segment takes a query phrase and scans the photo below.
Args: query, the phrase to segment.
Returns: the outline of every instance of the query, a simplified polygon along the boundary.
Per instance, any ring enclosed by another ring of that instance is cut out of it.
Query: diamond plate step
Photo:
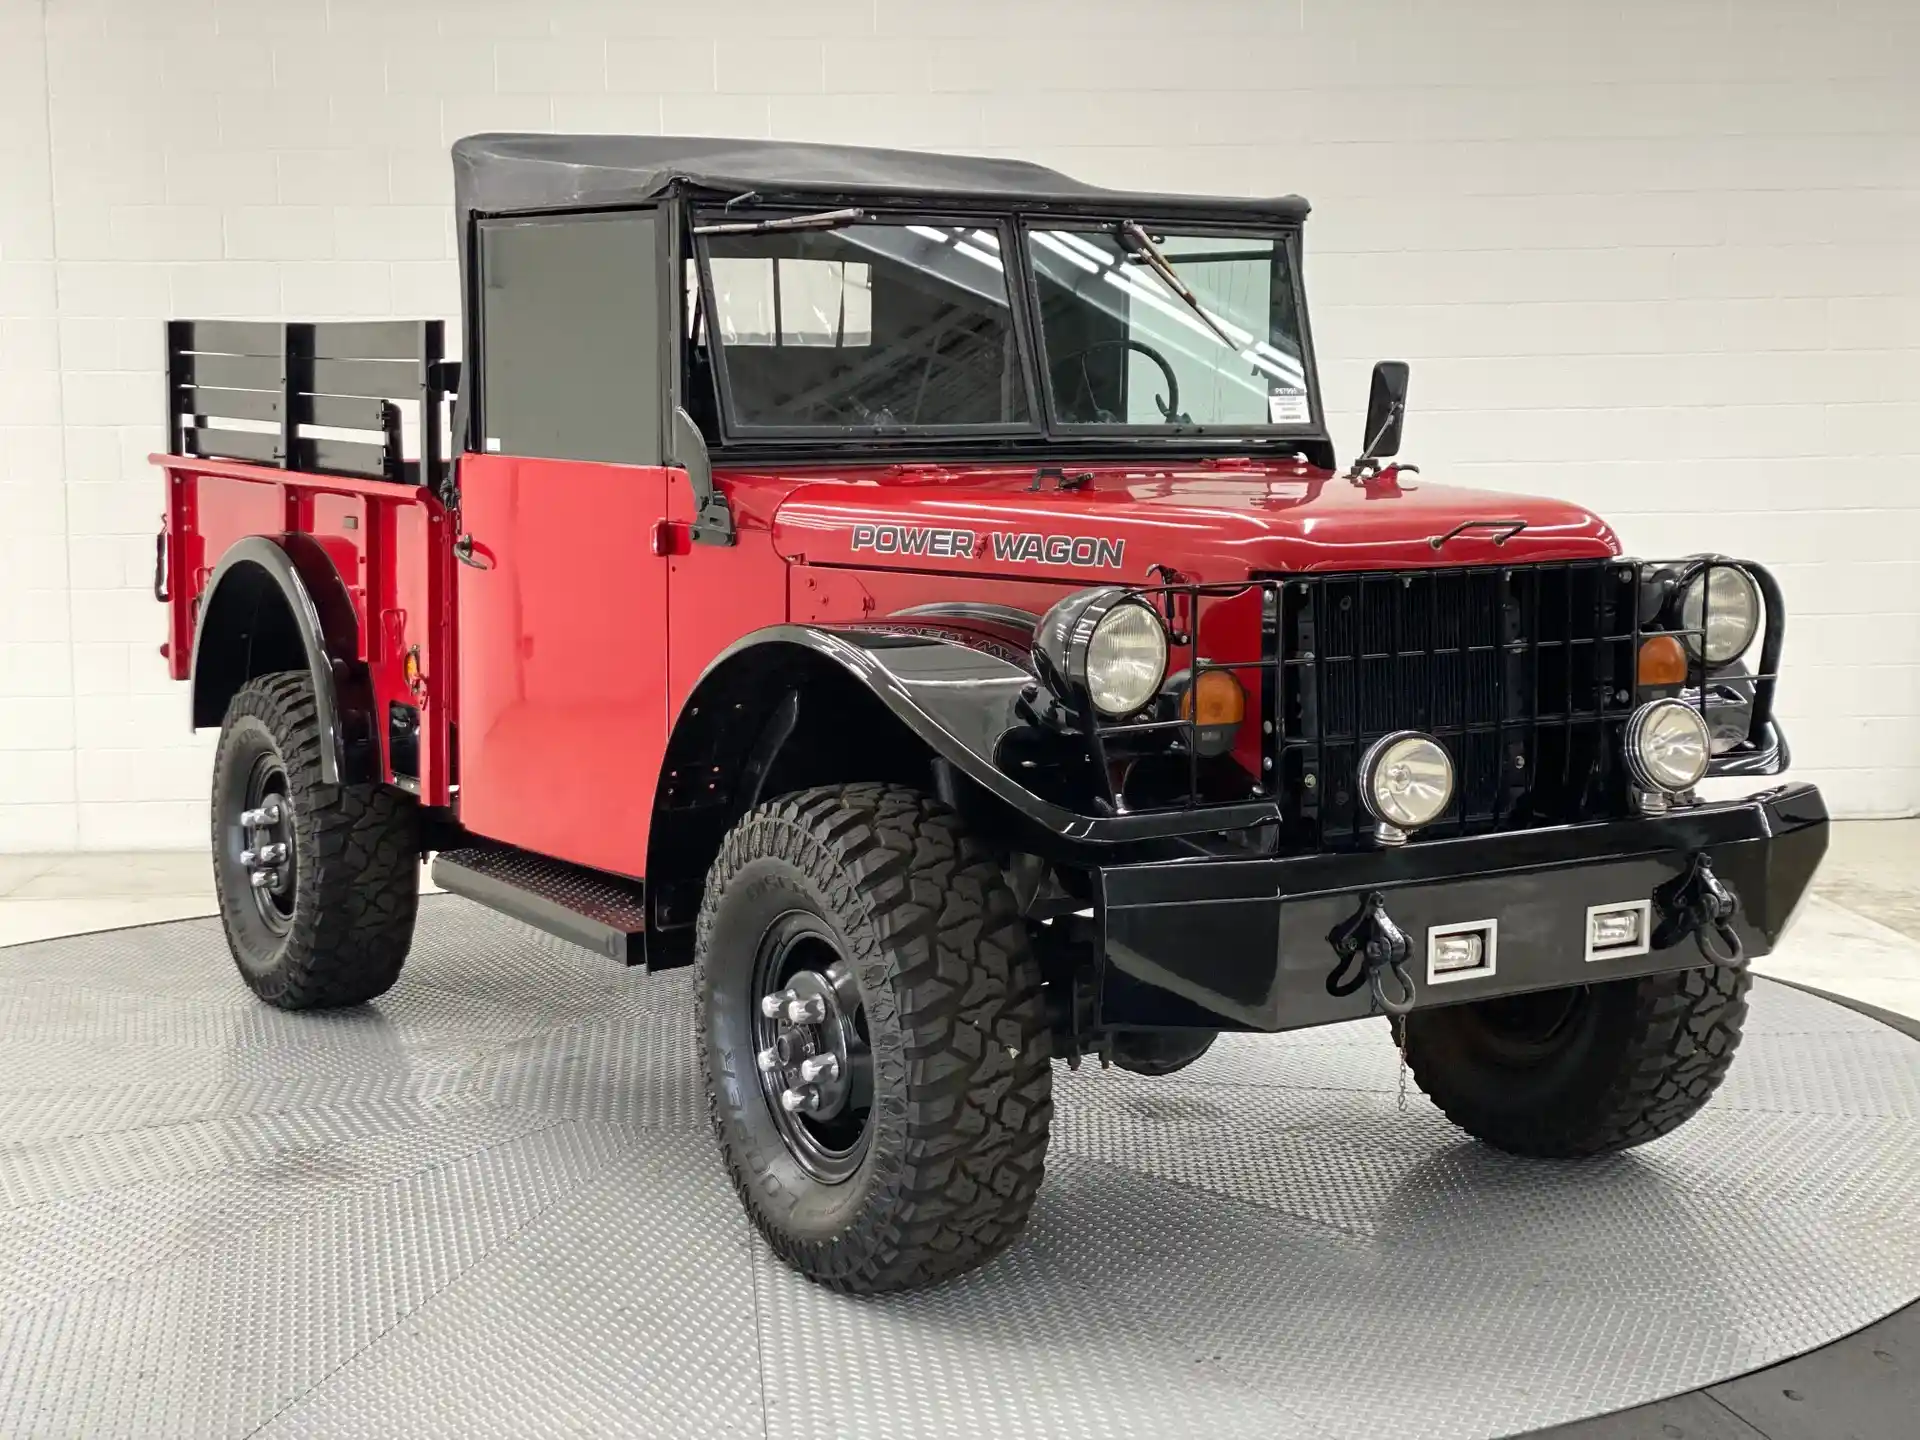
[[[644,883],[509,847],[441,851],[432,864],[432,879],[442,888],[627,965],[644,964],[645,895]]]

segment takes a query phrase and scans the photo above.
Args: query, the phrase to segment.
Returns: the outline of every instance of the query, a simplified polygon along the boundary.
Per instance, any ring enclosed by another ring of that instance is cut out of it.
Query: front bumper
[[[1702,853],[1738,904],[1731,922],[1750,958],[1771,951],[1806,891],[1827,843],[1828,816],[1817,788],[1797,784],[1733,803],[1698,806],[1654,817],[1428,842],[1364,853],[1253,859],[1196,858],[1106,867],[1097,872],[1103,950],[1099,1021],[1110,1027],[1190,1026],[1277,1031],[1365,1017],[1373,1006],[1367,988],[1339,997],[1327,983],[1341,963],[1328,937],[1377,890],[1392,918],[1412,940],[1417,1009],[1694,967],[1705,962],[1691,937],[1656,942],[1644,953],[1588,961],[1585,944],[1588,908],[1649,899],[1656,930],[1664,917],[1656,890],[1684,875]],[[1430,985],[1426,971],[1429,929],[1492,919],[1498,921],[1498,957],[1494,972]]]

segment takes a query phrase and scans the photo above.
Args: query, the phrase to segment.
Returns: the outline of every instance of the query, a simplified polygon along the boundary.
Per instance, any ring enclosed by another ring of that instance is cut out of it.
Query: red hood
[[[877,466],[786,475],[730,473],[721,482],[761,515],[776,495],[770,522],[776,550],[791,561],[1017,577],[1149,582],[1148,567],[1167,565],[1196,580],[1236,580],[1255,572],[1434,566],[1598,557],[1619,552],[1613,531],[1593,513],[1565,501],[1388,478],[1365,488],[1301,464],[1228,461],[1159,466],[1133,465],[1067,466],[1067,475],[1092,474],[1082,487],[1062,491],[1050,475],[1036,492],[1032,464],[963,467]],[[1526,527],[1498,546],[1492,528],[1462,534],[1435,550],[1432,540],[1465,521],[1526,520]]]

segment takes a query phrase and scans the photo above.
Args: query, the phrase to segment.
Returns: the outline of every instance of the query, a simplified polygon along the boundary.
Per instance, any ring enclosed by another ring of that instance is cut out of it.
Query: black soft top
[[[750,192],[765,200],[833,196],[985,202],[1023,207],[1096,209],[1123,214],[1176,212],[1299,223],[1309,210],[1301,197],[1209,197],[1109,190],[1026,161],[837,145],[697,137],[535,134],[480,134],[459,139],[452,148],[458,209],[464,230],[468,215],[632,204],[656,197],[679,185],[730,199]]]

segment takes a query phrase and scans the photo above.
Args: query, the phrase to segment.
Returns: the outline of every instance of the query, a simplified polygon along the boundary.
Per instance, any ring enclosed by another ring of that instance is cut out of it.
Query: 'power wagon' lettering
[[[995,562],[1122,569],[1125,539],[997,531],[985,537]],[[970,530],[918,526],[861,524],[853,526],[851,548],[855,551],[870,550],[879,554],[921,556],[936,558],[984,558],[980,537]]]
[[[968,530],[898,525],[855,525],[850,547],[855,550],[870,549],[878,553],[914,555],[942,558],[972,558],[975,553],[975,533]]]
[[[990,538],[993,558],[1000,562],[1069,565],[1084,568],[1122,568],[1125,540],[1026,533],[994,533]]]

